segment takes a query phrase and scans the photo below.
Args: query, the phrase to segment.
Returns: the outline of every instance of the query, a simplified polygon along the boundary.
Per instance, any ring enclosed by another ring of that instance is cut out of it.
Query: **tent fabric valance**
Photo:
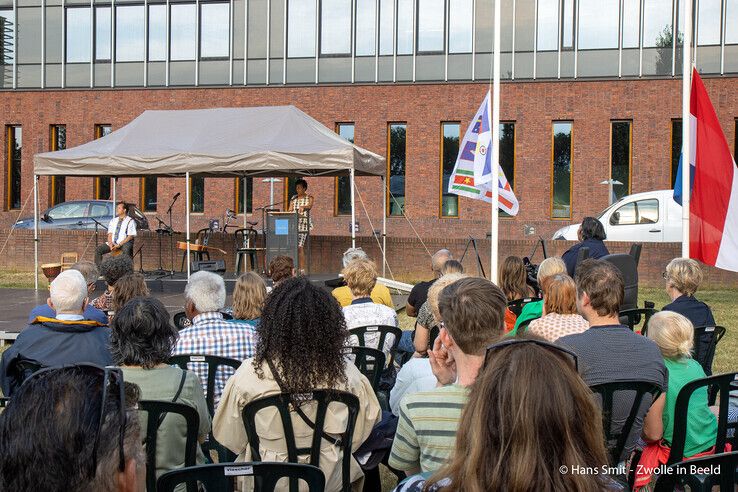
[[[232,176],[330,176],[347,175],[353,167],[357,176],[382,176],[386,174],[385,158],[348,142],[305,113],[291,105],[287,106],[185,110],[148,110],[123,127],[104,137],[70,149],[36,154],[34,158],[34,174],[39,175],[97,176],[184,176],[188,171],[191,176],[227,177]]]

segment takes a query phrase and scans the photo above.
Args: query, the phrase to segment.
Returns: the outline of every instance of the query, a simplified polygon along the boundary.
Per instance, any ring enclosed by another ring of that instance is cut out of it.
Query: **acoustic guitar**
[[[190,252],[204,252],[217,251],[224,255],[227,255],[227,252],[221,249],[216,247],[203,245],[195,243],[190,243]],[[177,249],[185,251],[187,250],[187,241],[177,241]]]

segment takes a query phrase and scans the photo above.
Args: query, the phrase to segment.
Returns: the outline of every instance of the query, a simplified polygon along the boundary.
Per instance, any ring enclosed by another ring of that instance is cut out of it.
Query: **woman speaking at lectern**
[[[312,221],[309,216],[309,212],[313,206],[314,201],[313,196],[307,194],[308,183],[303,179],[298,179],[295,183],[295,187],[297,194],[292,197],[290,201],[289,212],[297,212],[298,216],[298,267],[301,274],[305,274],[305,257],[304,248],[309,232],[313,227]]]

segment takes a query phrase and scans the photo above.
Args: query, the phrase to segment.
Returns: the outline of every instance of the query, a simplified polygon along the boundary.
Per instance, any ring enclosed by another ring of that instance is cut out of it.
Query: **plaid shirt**
[[[237,323],[226,321],[220,312],[206,312],[194,317],[191,326],[180,331],[177,345],[173,355],[194,354],[211,355],[235,359],[241,361],[254,356],[255,350],[255,328],[247,323]],[[214,403],[217,406],[227,380],[235,371],[229,367],[221,367],[216,372]],[[208,373],[207,364],[191,362],[188,367],[199,376],[203,387],[203,392],[206,392],[207,378]]]

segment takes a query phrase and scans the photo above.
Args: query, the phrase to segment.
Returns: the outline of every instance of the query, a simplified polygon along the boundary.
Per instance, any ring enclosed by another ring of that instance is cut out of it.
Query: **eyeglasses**
[[[103,426],[108,413],[106,404],[109,394],[118,395],[117,404],[119,419],[119,430],[118,443],[119,459],[118,468],[120,472],[125,471],[124,438],[127,421],[125,402],[125,389],[122,369],[115,367],[103,367],[92,364],[77,364],[45,368],[35,372],[24,381],[24,386],[29,381],[37,378],[44,374],[54,371],[79,369],[86,375],[102,377],[102,385],[100,411],[99,419],[93,447],[92,458],[88,472],[91,479],[96,473],[98,449]]]
[[[488,346],[485,353],[484,366],[486,366],[490,358],[490,354],[495,351],[501,349],[511,346],[521,346],[529,344],[537,345],[556,352],[557,354],[563,354],[571,358],[574,368],[578,373],[578,359],[576,354],[572,351],[555,344],[541,340],[520,338],[511,338]]]
[[[664,271],[662,272],[662,276],[664,280],[668,280],[669,278],[668,272]]]

